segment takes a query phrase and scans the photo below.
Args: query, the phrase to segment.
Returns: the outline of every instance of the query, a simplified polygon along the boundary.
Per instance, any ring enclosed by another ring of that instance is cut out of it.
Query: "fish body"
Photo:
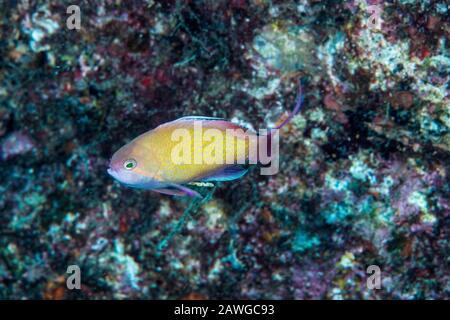
[[[139,136],[118,150],[112,157],[108,171],[110,175],[124,184],[132,187],[148,189],[170,194],[186,194],[187,188],[181,185],[193,182],[222,181],[237,179],[244,175],[248,170],[243,166],[249,155],[249,137],[256,137],[256,133],[231,122],[219,118],[197,117],[185,117],[161,125]],[[215,152],[204,152],[211,144],[213,139],[200,139],[200,144],[195,144],[194,139],[196,134],[203,135],[211,130],[223,137],[218,147],[222,149],[218,159]],[[174,160],[174,152],[177,148],[181,151],[185,150],[189,155],[189,161],[178,163]],[[184,141],[174,139],[174,134],[176,130],[190,138]],[[126,168],[126,161],[132,161],[134,166],[131,170]],[[227,163],[227,157],[233,159],[232,163]]]
[[[254,157],[252,151],[255,144],[259,144],[258,135],[253,131],[226,120],[218,118],[204,117],[185,117],[163,124],[137,137],[114,153],[109,165],[108,172],[111,176],[126,186],[145,189],[150,189],[164,194],[177,195],[200,196],[196,192],[185,185],[205,182],[234,180],[242,177],[247,171],[246,163]],[[293,112],[279,125],[273,129],[279,129],[288,123],[293,116],[299,111],[302,103],[301,91]],[[273,133],[268,133],[266,137],[271,138]]]

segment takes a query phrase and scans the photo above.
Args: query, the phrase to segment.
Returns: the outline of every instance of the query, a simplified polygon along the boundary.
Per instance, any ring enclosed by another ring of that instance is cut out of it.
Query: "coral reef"
[[[66,27],[68,1],[4,1],[0,18],[0,299],[185,299],[447,299],[450,295],[448,260],[450,249],[450,189],[449,185],[450,133],[450,105],[448,97],[449,42],[448,4],[445,0],[407,1],[315,1],[224,0],[212,1],[80,1],[81,30],[71,30]],[[161,123],[186,115],[219,116],[257,128],[265,128],[293,106],[300,78],[305,94],[303,111],[281,132],[280,173],[262,177],[256,169],[240,180],[196,189],[207,197],[201,201],[124,188],[105,173],[111,154],[131,139]],[[78,265],[81,271],[81,290],[66,288],[67,266]],[[369,289],[367,267],[375,264],[381,271],[381,289]]]

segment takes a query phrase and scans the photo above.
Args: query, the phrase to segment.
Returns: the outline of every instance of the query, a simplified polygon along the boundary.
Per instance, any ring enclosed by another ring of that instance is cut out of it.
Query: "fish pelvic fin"
[[[175,196],[187,196],[195,198],[201,198],[202,196],[197,192],[187,187],[175,183],[171,183],[164,187],[151,189],[152,190],[163,194]]]

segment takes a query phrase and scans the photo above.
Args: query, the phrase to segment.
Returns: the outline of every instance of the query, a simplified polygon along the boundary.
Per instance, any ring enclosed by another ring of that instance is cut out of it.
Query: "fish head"
[[[121,148],[113,154],[109,164],[109,168],[107,170],[108,174],[121,183],[131,187],[142,188],[149,188],[156,187],[158,184],[148,172],[146,164],[147,160],[141,149],[137,148],[135,144],[129,143]]]

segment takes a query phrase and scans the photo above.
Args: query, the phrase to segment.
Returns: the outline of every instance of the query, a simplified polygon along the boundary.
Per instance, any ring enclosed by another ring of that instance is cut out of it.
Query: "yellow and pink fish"
[[[252,156],[251,141],[259,141],[257,133],[232,122],[220,118],[189,116],[166,123],[140,135],[114,153],[109,163],[108,173],[119,182],[130,187],[148,189],[165,194],[174,195],[201,196],[197,193],[186,185],[205,182],[228,181],[238,179],[247,174],[248,168],[245,164]],[[285,120],[274,128],[268,130],[264,141],[270,145],[274,132],[285,126],[300,109],[303,99],[300,88],[296,104],[293,110]],[[211,137],[207,138],[203,135],[212,132],[223,137],[221,145],[212,152],[206,150],[212,146]],[[190,161],[181,162],[173,157],[177,150],[189,154]],[[199,133],[202,139],[198,142],[195,138]],[[180,139],[184,137],[194,137],[194,139]]]

